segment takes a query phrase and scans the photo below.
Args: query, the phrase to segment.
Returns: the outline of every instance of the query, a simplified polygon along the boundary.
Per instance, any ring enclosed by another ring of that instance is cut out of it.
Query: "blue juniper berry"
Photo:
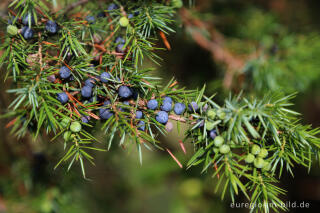
[[[82,86],[81,93],[82,97],[86,98],[90,98],[92,95],[92,87],[88,86],[84,86],[83,88]]]
[[[143,121],[139,121],[138,125],[137,123],[138,130],[145,131],[145,122]]]
[[[21,33],[25,39],[30,39],[33,37],[33,33],[34,34],[32,29],[26,26],[25,25],[22,29]]]
[[[163,98],[163,102],[167,102],[172,103],[173,102],[171,97],[167,96],[166,96]]]
[[[56,22],[50,20],[48,21],[47,22],[45,28],[49,33],[53,34],[57,33],[58,29],[58,26]]]
[[[91,116],[82,116],[81,119],[82,122],[85,123],[89,123],[90,117]]]
[[[25,15],[22,19],[22,23],[25,25],[29,25],[29,22],[29,18],[30,14]],[[33,25],[35,24],[35,20],[32,14],[30,19],[31,21],[31,23],[30,24]]]
[[[192,112],[197,112],[199,108],[197,103],[193,101],[188,105],[188,108],[191,113]]]
[[[100,108],[99,111],[99,115],[101,119],[107,120],[114,115],[113,114],[109,109],[104,108]]]
[[[176,103],[174,107],[174,110],[175,114],[179,115],[183,114],[186,108],[185,104],[183,103]]]
[[[209,135],[211,139],[216,139],[214,138],[218,135],[217,134],[216,130],[211,130],[209,133]]]
[[[62,79],[67,79],[71,76],[71,72],[69,68],[66,66],[62,66],[60,69],[59,74]]]
[[[120,86],[118,90],[118,93],[121,98],[127,98],[131,97],[133,93],[132,94],[132,90],[128,87],[123,85],[124,86]]]
[[[115,43],[120,44],[125,44],[126,40],[125,42],[125,39],[119,36],[119,37],[116,38]]]
[[[136,119],[142,119],[143,117],[143,112],[141,111],[136,111],[136,117],[135,115]]]
[[[54,83],[56,80],[56,78],[54,74],[49,76],[48,75],[47,79],[49,82]]]
[[[156,116],[156,120],[160,123],[162,124],[166,124],[168,121],[168,113],[164,111],[159,111]]]
[[[105,72],[103,72],[100,76],[100,78],[101,82],[106,83],[108,83],[108,79],[112,78],[111,77],[109,73]]]
[[[124,53],[125,51],[125,49],[124,44],[118,44],[116,47],[116,52],[120,53]]]
[[[151,99],[153,100],[149,100],[147,104],[148,109],[153,110],[157,109],[158,105],[158,101],[155,99]]]
[[[57,100],[61,102],[63,104],[67,103],[69,99],[68,95],[64,92],[60,93],[58,93],[57,96]]]
[[[92,89],[95,85],[95,81],[96,83],[95,79],[91,78],[90,78],[86,80],[85,79],[84,85],[87,86],[91,87]]]
[[[172,102],[167,101],[163,101],[163,102],[161,106],[161,110],[168,112],[170,112],[172,108]]]

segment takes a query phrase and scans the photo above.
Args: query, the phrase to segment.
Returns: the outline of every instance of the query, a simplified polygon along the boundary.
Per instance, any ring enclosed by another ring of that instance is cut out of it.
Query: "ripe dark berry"
[[[131,97],[133,93],[132,92],[132,91],[129,87],[125,86],[120,86],[118,90],[118,93],[121,98],[127,98]]]
[[[143,114],[142,111],[136,111],[136,117],[135,115],[136,119],[140,119],[143,118]]]
[[[63,104],[67,103],[69,99],[68,95],[64,92],[62,93],[58,93],[57,96],[58,101],[59,101]]]
[[[145,131],[145,122],[143,121],[139,121],[138,125],[137,123],[138,130]]]
[[[95,23],[95,19],[94,16],[87,16],[86,19],[87,20],[89,24],[94,24]]]
[[[107,10],[109,11],[113,10],[118,9],[118,6],[116,4],[112,3],[108,6]]]
[[[194,102],[191,102],[188,106],[188,110],[191,112],[197,112],[199,108],[196,102],[192,101]]]
[[[99,109],[99,115],[101,119],[107,120],[113,116],[113,115],[112,111],[111,113],[109,109],[108,109],[103,108]]]
[[[217,137],[217,132],[215,130],[211,130],[209,133],[209,135],[211,139],[215,139],[216,135]]]
[[[166,96],[166,97],[163,98],[163,102],[167,102],[172,103],[173,102],[171,97]]]
[[[91,116],[82,116],[81,119],[82,122],[85,123],[89,123],[90,117]]]
[[[197,125],[200,125],[197,127],[203,127],[205,122],[206,121],[198,119],[197,122],[196,126]]]
[[[22,23],[25,25],[29,25],[29,19],[30,14],[28,14],[22,18]],[[30,21],[32,22],[30,24],[33,25],[35,24],[35,21],[33,16],[31,15]]]
[[[172,108],[172,102],[167,101],[163,101],[163,104],[161,106],[161,110],[168,112],[170,112]]]
[[[125,51],[125,49],[124,44],[120,44],[116,46],[116,52],[120,53],[124,53]]]
[[[34,34],[32,29],[26,26],[24,28],[23,26],[21,33],[25,39],[31,39],[33,37],[33,33]]]
[[[90,78],[86,80],[85,79],[84,85],[87,86],[91,87],[92,89],[95,85],[95,79],[91,78]]]
[[[50,20],[48,21],[47,22],[45,28],[49,33],[53,34],[57,33],[58,29],[58,26],[56,22]]]
[[[109,73],[105,72],[103,72],[100,76],[100,78],[101,82],[106,83],[109,81],[107,80],[111,78],[111,77]]]
[[[132,14],[128,14],[128,19],[130,19],[134,17],[134,15]]]
[[[62,66],[60,69],[59,74],[62,79],[66,79],[70,77],[71,76],[71,72],[69,68],[65,66]]]
[[[176,103],[174,107],[174,110],[175,114],[180,115],[184,113],[186,107],[185,104],[181,103]]]
[[[81,91],[81,95],[85,98],[90,98],[92,95],[92,87],[87,86],[83,86],[85,87],[82,87]]]
[[[164,124],[166,124],[168,121],[168,113],[164,111],[159,111],[157,114],[156,119],[159,123]]]
[[[125,44],[126,42],[124,38],[123,40],[123,38],[119,36],[119,37],[116,38],[115,43],[120,44]]]
[[[149,100],[147,104],[148,109],[153,110],[157,109],[158,105],[158,101],[155,99],[151,99],[153,100]]]

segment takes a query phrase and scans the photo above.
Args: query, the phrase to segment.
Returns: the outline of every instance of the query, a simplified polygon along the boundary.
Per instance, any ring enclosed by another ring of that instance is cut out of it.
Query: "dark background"
[[[97,213],[104,212],[162,213],[167,212],[173,213],[238,212],[248,212],[248,209],[230,209],[230,198],[221,201],[219,192],[214,193],[216,179],[212,179],[209,174],[200,174],[200,168],[180,169],[166,152],[143,150],[143,165],[140,165],[135,146],[129,147],[125,150],[115,145],[106,153],[96,153],[96,166],[87,165],[87,175],[92,181],[83,180],[79,167],[74,167],[66,173],[66,164],[56,170],[52,170],[62,155],[62,144],[58,141],[51,142],[46,136],[34,142],[29,135],[17,140],[5,126],[9,120],[0,119],[0,212],[31,212],[68,212],[72,213],[93,212]],[[227,45],[233,46],[232,40],[241,44],[250,40],[250,36],[239,34],[239,29],[245,30],[249,28],[257,34],[251,36],[257,40],[265,38],[264,29],[260,29],[271,16],[272,23],[278,23],[286,29],[288,35],[319,33],[320,25],[319,16],[320,2],[316,0],[259,0],[255,1],[231,0],[197,0],[194,10],[201,14],[199,19],[209,21],[225,38]],[[155,75],[160,75],[166,83],[172,76],[176,77],[180,85],[192,89],[199,88],[206,84],[208,93],[220,92],[216,100],[220,103],[229,92],[236,89],[227,89],[223,87],[221,82],[225,74],[224,67],[220,61],[213,60],[211,53],[197,44],[186,32],[184,27],[176,28],[177,32],[168,38],[173,50],[158,53],[163,59],[160,67],[147,62],[144,66],[153,66],[157,68]],[[284,200],[310,203],[310,209],[290,209],[290,212],[318,212],[320,205],[320,172],[319,165],[315,162],[310,172],[303,168],[296,166],[294,179],[285,172],[279,185],[288,191],[288,196]],[[320,125],[320,106],[319,79],[314,79],[304,90],[300,91],[294,101],[296,105],[294,109],[302,113],[304,123],[309,123],[316,127]],[[162,142],[169,146],[182,163],[186,163],[193,150],[191,146],[187,147],[187,156],[183,155],[178,145],[178,140],[184,136],[175,130],[166,138],[161,138]],[[11,98],[6,92],[7,84],[0,83],[0,103],[1,113],[5,112]],[[2,16],[7,14],[6,7],[8,1],[0,1],[0,11]],[[240,45],[241,51],[247,52],[246,45]],[[237,202],[245,202],[244,197],[240,196]],[[1,70],[1,80],[6,72]],[[320,69],[315,69],[311,72],[319,73]],[[97,136],[103,141],[103,135]],[[160,40],[158,46],[163,46]],[[256,29],[252,29],[255,23]]]

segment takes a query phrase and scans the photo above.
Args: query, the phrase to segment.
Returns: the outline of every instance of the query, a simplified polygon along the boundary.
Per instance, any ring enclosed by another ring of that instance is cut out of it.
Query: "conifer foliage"
[[[76,163],[80,165],[85,178],[84,160],[94,163],[90,150],[106,151],[94,136],[94,131],[101,130],[108,139],[107,150],[115,142],[124,147],[128,143],[135,143],[142,161],[142,147],[165,149],[157,138],[159,134],[165,135],[172,130],[172,121],[186,123],[189,127],[185,134],[185,142],[191,142],[194,146],[195,153],[188,163],[188,167],[203,165],[203,173],[209,173],[220,180],[215,190],[222,189],[222,198],[227,192],[233,200],[241,192],[253,203],[273,203],[279,205],[272,208],[285,210],[279,197],[286,191],[276,186],[284,170],[294,175],[294,164],[299,164],[310,169],[312,162],[319,157],[320,141],[318,137],[319,129],[313,129],[308,125],[300,125],[299,114],[289,109],[291,99],[295,96],[276,93],[267,95],[263,98],[247,98],[242,94],[226,98],[224,103],[217,104],[213,96],[205,96],[205,86],[200,90],[191,90],[180,88],[176,80],[172,79],[167,85],[161,86],[159,78],[150,74],[151,69],[145,69],[140,66],[146,58],[158,63],[160,59],[156,54],[157,48],[154,43],[161,37],[169,50],[170,46],[165,35],[174,33],[176,12],[183,4],[180,0],[168,1],[145,0],[129,1],[106,1],[102,8],[93,1],[77,1],[61,10],[55,12],[55,1],[29,0],[13,0],[9,7],[8,24],[1,48],[4,52],[0,59],[0,63],[7,71],[5,79],[7,84],[11,84],[9,91],[15,98],[8,108],[8,113],[4,116],[13,119],[8,125],[13,133],[19,137],[29,132],[36,138],[44,134],[51,136],[53,140],[63,141],[65,152],[58,164],[68,163],[68,170]],[[269,212],[268,205],[263,205],[263,212]],[[113,140],[119,135],[120,141]]]

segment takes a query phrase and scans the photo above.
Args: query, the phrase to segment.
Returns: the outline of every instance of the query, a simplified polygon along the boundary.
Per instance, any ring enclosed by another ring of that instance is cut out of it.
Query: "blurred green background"
[[[200,213],[249,212],[249,209],[233,209],[229,207],[231,202],[229,198],[221,201],[219,191],[215,193],[216,179],[212,179],[209,174],[200,174],[201,170],[196,168],[187,170],[179,168],[168,153],[157,150],[151,151],[143,150],[143,163],[141,166],[134,146],[124,149],[114,145],[109,152],[95,153],[96,166],[87,165],[87,175],[92,181],[83,180],[79,167],[74,167],[67,173],[65,165],[55,170],[53,168],[61,156],[62,144],[57,141],[51,142],[45,135],[41,140],[33,141],[30,135],[20,139],[11,136],[5,126],[9,120],[1,119],[0,126],[0,212],[25,213],[37,212],[48,213],[60,212],[81,213],[89,212],[144,213]],[[320,2],[316,0],[197,0],[193,9],[197,18],[213,25],[224,36],[226,48],[240,57],[261,49],[265,51],[272,48],[288,50],[273,61],[263,64],[266,72],[249,80],[238,89],[253,94],[263,95],[265,86],[259,87],[259,78],[265,81],[265,75],[279,76],[280,82],[273,84],[267,90],[285,90],[285,92],[299,91],[295,103],[295,109],[303,114],[303,122],[310,123],[317,128],[320,123],[320,67],[320,39],[318,35],[320,28],[319,16]],[[157,70],[154,74],[162,77],[165,84],[174,75],[180,84],[191,89],[199,88],[206,83],[208,96],[218,91],[217,101],[221,102],[229,93],[237,91],[237,84],[230,89],[223,88],[222,81],[225,74],[225,68],[220,61],[215,60],[209,51],[199,46],[192,38],[178,16],[179,27],[176,28],[177,32],[168,38],[173,50],[158,53],[163,59],[160,67],[147,62],[144,66],[154,66]],[[295,179],[287,174],[282,178],[280,185],[289,191],[286,200],[310,202],[310,209],[290,209],[290,212],[316,212],[320,206],[320,170],[318,164],[315,164],[309,175],[305,169],[297,167]],[[192,146],[187,146],[187,156],[180,150],[178,141],[183,138],[183,133],[174,130],[168,137],[159,139],[185,164],[193,151]],[[6,87],[2,82],[0,92],[1,113],[5,112],[11,98],[5,93]],[[6,16],[8,0],[0,0],[0,16]],[[262,66],[259,61],[253,61],[252,69]],[[283,79],[282,72],[288,72],[292,79]],[[245,197],[239,196],[237,202],[245,201]],[[1,24],[1,30],[5,29],[5,25]],[[164,47],[160,40],[158,46]],[[2,69],[1,80],[5,73]],[[100,135],[101,142],[104,137]]]

